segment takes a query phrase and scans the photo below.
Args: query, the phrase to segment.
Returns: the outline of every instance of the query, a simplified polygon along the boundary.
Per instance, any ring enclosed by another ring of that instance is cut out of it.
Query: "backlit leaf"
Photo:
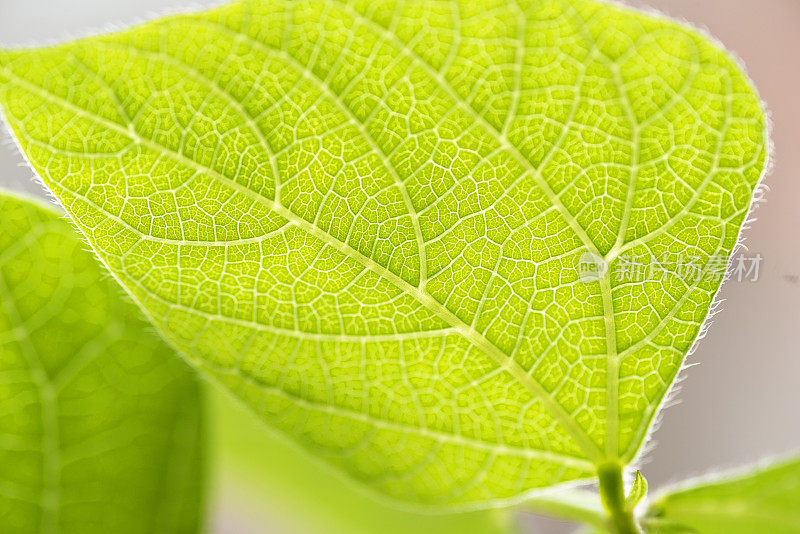
[[[648,489],[648,484],[641,472],[637,470],[632,487],[626,498],[625,505],[627,509],[634,510],[639,503],[646,497]]]
[[[190,534],[198,531],[203,471],[201,461],[200,424],[201,402],[193,373],[151,329],[135,305],[124,300],[116,283],[111,280],[65,220],[52,209],[0,193],[0,532],[7,534],[155,534]]]
[[[268,1],[236,2],[208,12],[168,17],[127,31],[48,48],[0,52],[0,105],[24,153],[112,271],[171,343],[249,404],[263,418],[373,488],[393,497],[421,503],[472,506],[506,501],[532,489],[595,476],[595,466],[608,459],[633,460],[712,303],[720,278],[660,270],[643,281],[617,276],[634,258],[722,267],[734,246],[766,159],[765,119],[757,94],[736,63],[711,40],[674,22],[614,5],[586,0],[516,2]]]
[[[792,534],[800,532],[800,459],[795,457],[768,465],[683,483],[680,487],[665,491],[651,504],[645,519],[654,526],[647,531],[660,533],[745,534],[768,532],[772,534]]]

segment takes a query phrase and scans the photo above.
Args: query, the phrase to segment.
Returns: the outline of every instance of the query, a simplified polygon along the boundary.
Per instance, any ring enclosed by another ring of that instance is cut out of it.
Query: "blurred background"
[[[728,282],[721,292],[724,302],[707,335],[687,363],[695,365],[684,372],[682,385],[653,437],[642,469],[653,488],[690,476],[800,449],[800,198],[800,59],[800,2],[793,0],[630,0],[627,4],[656,10],[705,29],[741,58],[770,110],[773,124],[774,166],[766,181],[769,190],[753,215],[757,218],[745,234],[748,253],[763,255],[758,282]],[[438,518],[417,518],[373,502],[263,428],[228,401],[214,398],[211,409],[217,420],[210,420],[213,468],[209,485],[209,534],[341,534],[379,532],[444,532]],[[167,11],[216,3],[200,0],[188,5],[180,0],[0,0],[0,45],[28,45],[51,42],[124,26]],[[0,148],[0,187],[42,194],[10,142]],[[498,513],[468,515],[449,527],[460,533],[493,532],[504,520]],[[571,527],[526,515],[515,520],[520,531],[541,534],[569,532]],[[347,517],[357,507],[361,518]]]

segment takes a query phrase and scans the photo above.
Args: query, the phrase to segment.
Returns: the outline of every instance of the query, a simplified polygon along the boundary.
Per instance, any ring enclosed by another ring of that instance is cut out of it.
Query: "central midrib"
[[[310,223],[287,208],[220,174],[216,171],[152,140],[143,137],[117,123],[78,106],[17,75],[3,66],[3,72],[22,86],[43,98],[57,103],[78,115],[82,115],[118,133],[132,142],[146,147],[156,153],[167,155],[177,161],[225,184],[253,200],[262,204],[328,245],[389,281],[399,289],[414,297],[419,303],[453,328],[468,341],[493,359],[523,385],[536,398],[541,402],[578,445],[590,460],[599,463],[605,456],[587,434],[541,385],[510,357],[479,332],[464,322],[425,291],[419,289],[378,263]]]

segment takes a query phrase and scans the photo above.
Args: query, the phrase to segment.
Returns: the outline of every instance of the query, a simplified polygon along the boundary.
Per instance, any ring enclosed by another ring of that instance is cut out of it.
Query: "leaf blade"
[[[55,210],[0,192],[0,293],[0,357],[1,376],[17,378],[0,381],[0,396],[5,399],[0,421],[3,493],[0,497],[0,524],[6,532],[119,532],[123,533],[168,532],[194,533],[199,529],[202,476],[202,453],[198,387],[191,372],[157,336],[153,335],[133,304],[121,300],[116,287]]]
[[[511,498],[520,491],[589,476],[604,457],[632,460],[707,311],[719,281],[688,286],[675,279],[636,289],[622,283],[579,284],[572,262],[584,250],[614,259],[629,251],[688,248],[704,255],[729,254],[764,162],[763,114],[754,92],[735,64],[701,37],[672,23],[599,3],[541,2],[521,17],[512,5],[481,16],[454,2],[415,11],[400,3],[388,11],[328,2],[289,9],[279,2],[246,2],[203,14],[166,19],[128,32],[40,52],[18,52],[39,65],[32,69],[10,55],[3,63],[11,115],[25,117],[42,104],[84,133],[100,129],[95,161],[67,152],[86,176],[63,187],[64,178],[33,162],[114,271],[171,342],[274,420],[311,413],[311,422],[298,432],[297,421],[279,423],[356,476],[398,497],[426,502],[458,503]],[[38,144],[35,121],[10,120],[27,151],[49,162],[54,154]],[[725,139],[728,119],[746,125],[746,135]],[[74,77],[97,101],[73,95],[66,80]],[[651,78],[661,84],[649,103],[640,89]],[[708,160],[716,157],[742,167],[721,173]],[[633,55],[617,48],[621,38],[638,38]],[[676,126],[688,149],[663,132]],[[156,170],[156,178],[123,175],[131,171]],[[63,152],[73,140],[46,137]],[[731,81],[730,87],[713,86],[712,73]],[[541,57],[553,60],[549,67],[522,63]],[[453,43],[443,58],[430,55],[444,43]],[[704,234],[686,235],[689,224],[701,224]],[[500,42],[490,58],[480,47]],[[144,197],[130,203],[129,185]],[[415,444],[400,445],[416,427]],[[503,481],[509,471],[523,480]]]
[[[780,534],[795,532],[800,528],[800,515],[797,504],[800,499],[800,460],[794,457],[729,473],[687,481],[676,488],[662,491],[659,496],[649,507],[645,517],[663,525],[676,524],[672,531],[668,525],[663,527],[663,532],[678,531],[702,532],[710,534],[768,531]],[[654,532],[661,532],[658,527]]]

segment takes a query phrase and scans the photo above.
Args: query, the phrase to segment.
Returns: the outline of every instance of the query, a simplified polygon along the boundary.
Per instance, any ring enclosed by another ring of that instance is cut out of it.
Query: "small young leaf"
[[[625,505],[628,510],[634,510],[646,495],[648,488],[648,484],[641,472],[637,470],[632,487],[626,499]]]
[[[695,276],[666,268],[642,282],[611,275],[635,259],[683,258],[692,266],[723,265],[733,248],[766,160],[765,118],[756,92],[734,61],[707,38],[674,22],[610,4],[586,0],[459,2],[249,0],[197,14],[168,17],[127,31],[43,49],[0,51],[0,104],[26,156],[116,276],[172,344],[252,406],[262,417],[359,479],[388,495],[417,502],[466,505],[511,499],[535,488],[593,476],[598,463],[632,461],[704,320],[720,283],[719,276]],[[578,275],[582,257],[611,270],[593,278]]]
[[[135,305],[122,299],[118,288],[56,211],[0,193],[0,532],[7,534],[52,533],[69,534],[190,534],[198,531],[202,475],[200,433],[200,400],[194,374],[150,328]]]
[[[651,504],[646,515],[645,523],[651,525],[647,532],[666,533],[741,534],[763,533],[776,534],[795,534],[800,531],[800,458],[793,458],[770,465],[752,468],[748,471],[719,475],[709,479],[699,479],[682,484],[680,488],[665,492]]]

